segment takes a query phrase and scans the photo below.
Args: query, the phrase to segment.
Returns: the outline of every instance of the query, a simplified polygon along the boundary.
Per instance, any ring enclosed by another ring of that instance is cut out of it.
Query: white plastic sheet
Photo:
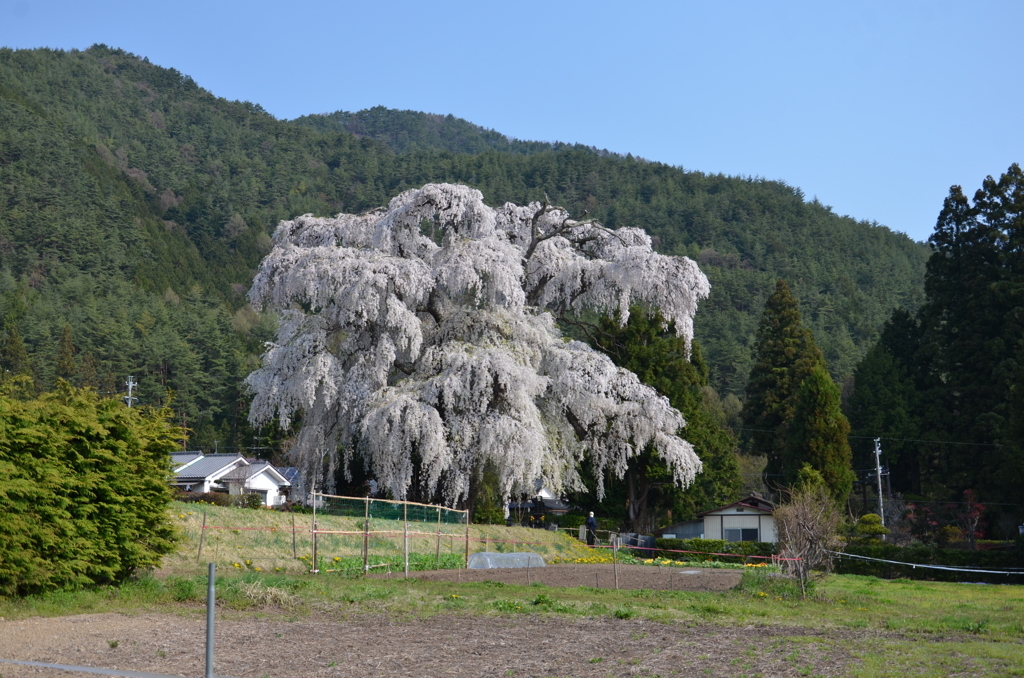
[[[470,555],[468,569],[478,569],[544,567],[545,563],[542,557],[535,553],[529,552],[508,553],[486,552],[478,552]]]

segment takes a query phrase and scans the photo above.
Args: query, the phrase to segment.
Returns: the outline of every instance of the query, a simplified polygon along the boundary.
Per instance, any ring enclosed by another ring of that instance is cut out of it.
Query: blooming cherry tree
[[[576,469],[585,457],[592,462],[600,482],[609,474],[622,477],[631,458],[651,444],[672,470],[677,484],[687,487],[702,467],[690,444],[677,435],[685,422],[668,400],[585,344],[562,337],[555,316],[569,317],[588,310],[612,314],[625,324],[632,304],[659,311],[689,343],[698,302],[709,294],[709,282],[691,259],[656,254],[645,231],[634,228],[607,229],[592,220],[572,220],[565,210],[544,202],[488,208],[479,191],[460,185],[430,184],[395,197],[386,209],[332,218],[300,217],[277,226],[272,252],[262,262],[249,295],[254,307],[275,309],[282,317],[278,333],[246,383],[254,396],[249,417],[254,426],[276,419],[286,428],[298,414],[301,422],[292,454],[306,477],[316,477],[326,456],[332,472],[340,462],[347,474],[353,463],[362,463],[393,496],[403,498],[413,489],[453,504],[465,498],[484,466],[495,468],[504,497],[532,490],[537,479],[554,491],[583,488]]]

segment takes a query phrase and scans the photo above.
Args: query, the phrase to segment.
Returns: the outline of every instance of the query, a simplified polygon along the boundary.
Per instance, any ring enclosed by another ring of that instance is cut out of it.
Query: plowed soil
[[[496,616],[441,616],[423,620],[399,621],[376,615],[345,620],[324,616],[289,622],[254,615],[244,620],[219,620],[216,627],[216,675],[245,678],[336,677],[561,677],[692,676],[843,676],[851,658],[826,637],[808,629],[671,625],[638,619],[545,617],[532,615]],[[97,614],[0,622],[0,657],[51,663],[195,676],[204,675],[204,618],[150,613],[141,615]],[[45,676],[88,677],[92,674],[0,664],[2,677]],[[801,636],[797,643],[786,636]]]

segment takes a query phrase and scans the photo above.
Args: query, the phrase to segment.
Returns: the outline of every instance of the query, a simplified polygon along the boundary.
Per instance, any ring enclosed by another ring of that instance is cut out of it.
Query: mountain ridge
[[[2,322],[20,329],[40,383],[53,383],[53,348],[65,322],[72,325],[81,362],[89,352],[110,389],[131,372],[140,376],[144,400],[165,403],[170,390],[200,440],[245,443],[255,435],[244,422],[246,399],[238,384],[271,334],[273,320],[253,313],[243,295],[278,221],[306,213],[361,212],[384,204],[398,192],[432,181],[462,182],[482,190],[489,205],[551,198],[577,215],[585,210],[609,227],[640,226],[652,234],[660,252],[694,257],[712,280],[713,292],[697,316],[697,334],[712,370],[712,382],[722,395],[742,392],[760,310],[777,277],[787,277],[838,381],[848,377],[893,307],[917,308],[929,248],[883,226],[838,215],[785,182],[707,174],[576,144],[519,141],[455,117],[380,108],[280,121],[252,102],[227,101],[198,86],[190,77],[103,44],[81,51],[0,49],[0,303]]]

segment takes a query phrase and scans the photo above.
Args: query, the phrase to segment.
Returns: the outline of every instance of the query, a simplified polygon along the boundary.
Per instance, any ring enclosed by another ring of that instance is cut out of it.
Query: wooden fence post
[[[364,522],[363,549],[363,558],[364,576],[368,576],[368,548],[369,526],[369,496],[365,499]]]
[[[468,509],[465,513],[466,526],[465,543],[465,568],[468,569],[470,536],[470,531],[469,512]]]
[[[409,549],[408,536],[409,530],[408,515],[408,503],[404,503],[403,506],[404,511],[403,515],[404,533],[404,573],[406,580],[409,575]]]
[[[440,569],[440,559],[441,537],[441,510],[438,506],[437,513],[437,530],[436,553],[435,559],[436,563],[435,565],[437,569]]]
[[[617,559],[616,555],[618,543],[617,537],[612,543],[613,566],[615,585],[617,591],[619,587],[617,572]]]
[[[203,514],[203,521],[201,531],[198,550],[197,561],[198,563],[201,558],[205,534],[207,515],[205,511]]]

